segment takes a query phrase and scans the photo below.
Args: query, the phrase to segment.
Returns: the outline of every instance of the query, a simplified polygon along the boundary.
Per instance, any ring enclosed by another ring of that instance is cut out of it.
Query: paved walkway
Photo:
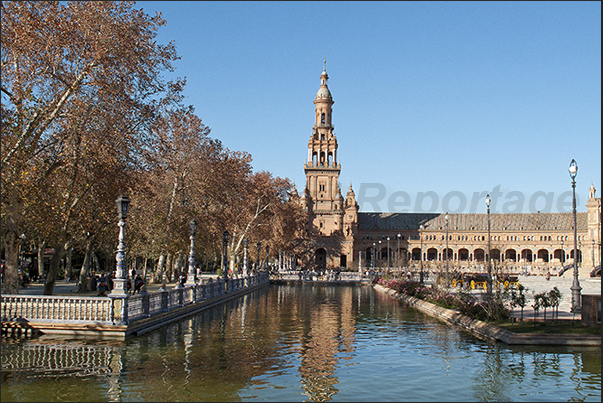
[[[519,282],[525,287],[524,294],[526,297],[526,305],[523,311],[523,319],[530,319],[534,317],[534,310],[532,307],[534,300],[533,296],[538,293],[551,291],[554,287],[558,288],[562,295],[558,311],[558,315],[559,319],[580,319],[580,315],[575,318],[571,310],[571,303],[572,297],[570,288],[573,282],[573,277],[551,277],[549,281],[543,276],[519,276]],[[601,278],[592,278],[579,278],[580,287],[582,287],[581,294],[601,294]],[[521,317],[521,309],[517,306],[513,312],[513,316],[518,318]],[[484,295],[485,291],[480,289],[470,291],[475,295]],[[539,317],[543,318],[543,308],[539,312]],[[550,309],[547,309],[547,319],[551,314]]]
[[[77,287],[75,281],[69,282],[62,280],[55,281],[53,295],[64,296],[97,296],[99,291],[94,291],[83,293],[77,293]],[[22,288],[19,290],[19,294],[24,295],[43,295],[44,285],[43,283],[36,282],[31,284],[26,288]],[[161,284],[147,284],[146,288],[148,292],[153,292],[158,290],[161,286]],[[203,274],[202,278],[204,282],[211,278],[215,280],[218,276],[215,274]],[[170,282],[165,284],[168,289],[174,288],[177,284],[177,282]]]
[[[552,277],[547,281],[545,277],[541,276],[519,276],[519,281],[528,290],[524,291],[527,301],[523,314],[524,318],[533,318],[534,314],[534,310],[531,306],[533,303],[533,295],[542,292],[547,292],[553,289],[553,287],[557,287],[562,294],[562,298],[559,307],[559,319],[571,319],[575,318],[571,310],[572,293],[570,288],[573,282],[573,277]],[[579,278],[580,287],[582,287],[581,294],[601,294],[601,277],[592,278],[588,278]],[[519,308],[515,308],[513,316],[520,317],[521,312]],[[543,310],[541,309],[538,314],[542,319]],[[547,309],[547,316],[548,318],[551,310]]]

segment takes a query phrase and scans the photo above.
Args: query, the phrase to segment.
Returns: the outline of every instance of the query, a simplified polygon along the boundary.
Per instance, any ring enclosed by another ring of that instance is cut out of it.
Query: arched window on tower
[[[324,126],[325,122],[325,113],[322,113],[321,116],[321,124],[323,124]]]

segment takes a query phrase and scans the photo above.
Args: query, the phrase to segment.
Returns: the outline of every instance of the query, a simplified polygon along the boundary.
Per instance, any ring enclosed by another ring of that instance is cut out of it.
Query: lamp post
[[[594,270],[595,264],[595,241],[596,240],[592,239],[592,264]]]
[[[488,236],[487,234],[488,239],[487,248],[488,248],[487,253],[487,270],[488,274],[487,283],[487,295],[490,296],[492,295],[492,280],[490,252],[491,248],[491,239],[490,232],[491,231],[490,224],[490,206],[491,200],[488,193],[486,197],[487,215],[487,226]]]
[[[123,296],[127,295],[126,288],[126,281],[124,273],[125,263],[124,227],[126,226],[126,220],[130,201],[127,195],[122,194],[116,201],[118,210],[119,220],[118,226],[120,227],[118,247],[116,254],[116,273],[113,282],[113,288],[111,291],[110,296]]]
[[[389,244],[390,238],[388,235],[387,240],[387,254],[388,266],[388,270],[390,270],[390,251]]]
[[[423,260],[423,238],[422,233],[424,228],[425,228],[423,224],[421,224],[419,228],[420,230],[420,279],[420,283],[424,283]]]
[[[376,251],[376,243],[373,243],[373,249],[371,255],[371,266],[373,269],[373,270],[375,269]]]
[[[197,221],[193,218],[189,223],[190,252],[189,253],[189,262],[187,280],[184,286],[191,287],[195,287],[195,268],[194,245],[194,241],[196,233],[197,227]]]
[[[26,240],[26,236],[24,233],[20,236],[21,242],[20,246],[21,252],[21,262],[20,266],[23,267],[24,265],[24,245]]]
[[[449,222],[449,218],[448,211],[445,216],[446,224],[446,241],[445,262],[445,276],[446,274],[445,283],[446,287],[449,287],[450,280],[449,277],[448,256],[448,240]]]
[[[223,232],[223,277],[225,288],[226,289],[227,289],[226,284],[228,280],[228,243],[230,235],[228,231],[227,230]]]
[[[573,196],[572,203],[573,212],[574,242],[574,266],[573,283],[570,288],[572,292],[572,299],[571,312],[575,314],[581,312],[581,303],[580,299],[581,297],[580,293],[581,289],[579,282],[578,262],[577,255],[578,250],[577,239],[577,217],[576,208],[575,185],[575,178],[577,174],[578,167],[576,162],[573,158],[568,169],[571,180]]]
[[[255,271],[258,272],[260,271],[261,253],[261,242],[259,242],[256,244],[257,248],[257,259]]]
[[[266,245],[266,258],[265,271],[268,272],[269,270],[269,249],[270,249],[269,245]]]
[[[397,248],[396,259],[396,263],[399,270],[400,268],[400,255],[401,251],[400,248],[400,244],[401,234],[397,234]]]
[[[243,272],[243,276],[247,276],[248,272],[248,259],[247,255],[248,249],[248,238],[245,238],[243,242],[244,242],[244,253]]]

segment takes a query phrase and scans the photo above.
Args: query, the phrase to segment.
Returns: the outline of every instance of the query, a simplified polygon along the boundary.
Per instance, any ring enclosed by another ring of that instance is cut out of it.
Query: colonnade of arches
[[[313,152],[311,162],[312,166],[326,166],[331,167],[335,166],[335,152],[328,150],[326,151],[322,150],[319,152]]]
[[[497,248],[492,248],[490,251],[491,260],[499,261],[524,262],[558,262],[563,263],[567,261],[573,261],[574,255],[574,249],[568,250],[556,249],[552,250],[546,249],[540,249],[534,250],[527,248],[520,249],[508,248],[503,251]],[[454,248],[447,248],[423,247],[423,261],[437,261],[484,262],[488,259],[485,248],[470,248],[462,247],[455,250]],[[371,247],[365,249],[366,259],[374,259],[377,261],[388,261],[388,254],[390,264],[393,265],[403,264],[407,261],[421,261],[421,248],[415,247],[410,249],[404,248],[397,249],[384,247],[380,249]],[[577,252],[578,262],[582,262],[582,253],[579,248]]]
[[[490,249],[491,260],[502,262],[520,262],[524,263],[541,262],[545,263],[552,262],[560,263],[573,262],[574,250],[565,251],[561,249],[550,250],[546,249],[533,250],[528,248],[517,250],[513,248],[508,248],[503,251],[497,248]],[[487,256],[484,248],[448,248],[424,247],[422,260],[443,262],[447,260],[453,262],[487,262]],[[404,265],[409,262],[416,262],[421,260],[421,248],[415,247],[410,249],[401,247],[400,249],[384,247],[380,249],[368,246],[363,253],[367,266],[371,261],[380,262],[389,262],[390,267]],[[314,263],[317,268],[322,269],[328,267],[327,251],[323,248],[319,248],[315,252]],[[347,267],[347,258],[346,254],[340,254],[338,263],[338,267]],[[582,252],[578,249],[578,261],[582,263]]]

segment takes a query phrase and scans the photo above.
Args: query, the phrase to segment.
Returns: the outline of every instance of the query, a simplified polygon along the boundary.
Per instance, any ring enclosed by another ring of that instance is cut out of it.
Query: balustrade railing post
[[[169,291],[166,289],[159,289],[159,292],[161,292],[161,311],[163,312],[167,312],[169,307],[168,306],[168,299]]]
[[[118,325],[128,325],[128,303],[129,297],[127,294],[125,297],[121,296],[113,296],[109,295],[112,301],[111,305],[112,309],[111,315],[113,324]]]
[[[196,301],[196,291],[197,285],[192,285],[194,286],[187,287],[186,292],[190,293],[190,302],[194,304]]]
[[[211,299],[209,298],[213,298],[214,281],[210,278],[207,283],[206,285],[205,294],[206,298]]]
[[[178,298],[178,306],[181,307],[184,305],[184,290],[185,289],[181,288],[177,290]]]
[[[143,315],[147,317],[151,316],[150,315],[150,298],[149,294],[145,292],[142,296],[142,307]]]

